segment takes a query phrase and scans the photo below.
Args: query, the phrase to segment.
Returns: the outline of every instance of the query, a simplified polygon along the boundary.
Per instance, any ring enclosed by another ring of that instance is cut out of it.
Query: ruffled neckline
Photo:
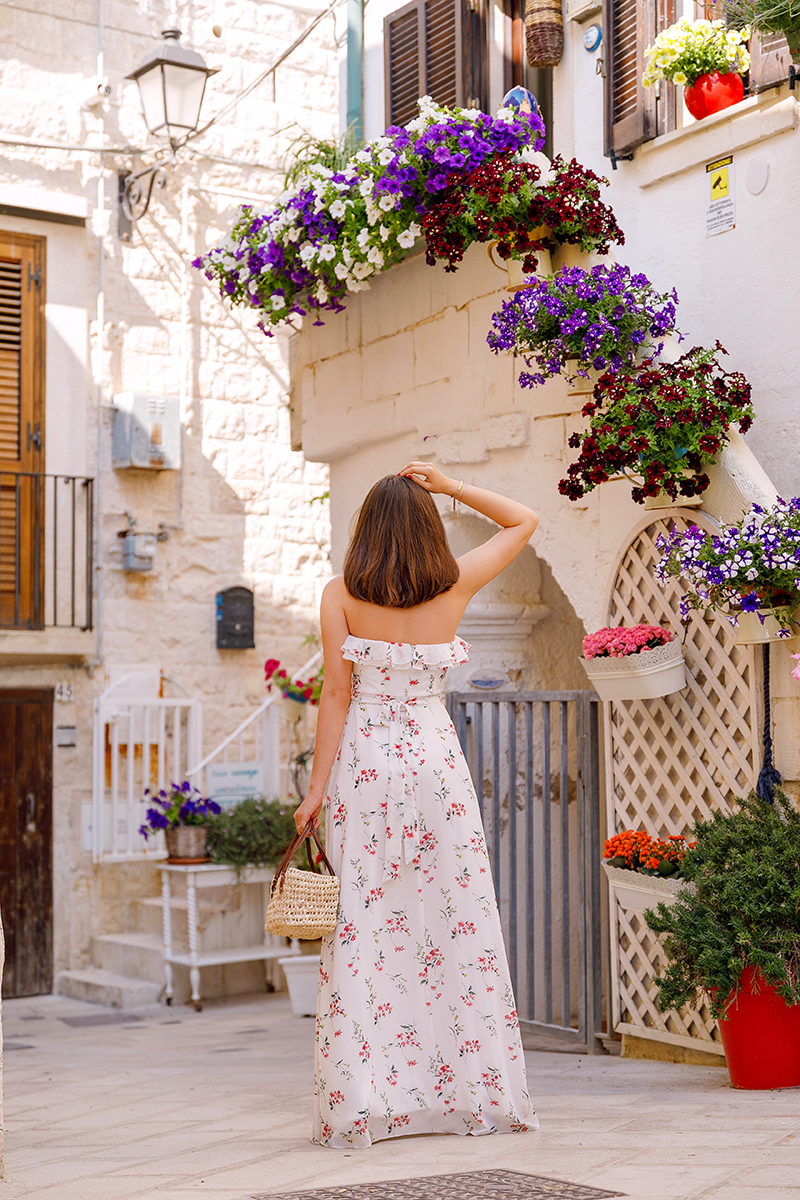
[[[448,666],[460,665],[468,661],[470,645],[458,636],[452,642],[435,644],[416,644],[401,642],[391,642],[348,635],[341,648],[344,660],[391,668],[408,668],[422,666]]]

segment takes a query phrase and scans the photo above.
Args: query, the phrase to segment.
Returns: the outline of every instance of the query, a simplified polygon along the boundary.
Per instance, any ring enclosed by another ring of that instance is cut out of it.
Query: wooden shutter
[[[785,38],[779,34],[753,35],[750,41],[751,62],[750,79],[750,92],[756,93],[781,84],[789,78],[789,70],[792,60],[788,44]]]
[[[405,125],[418,114],[417,101],[426,92],[425,52],[425,11],[424,0],[414,1],[386,17],[384,23],[385,84],[386,105],[385,110],[387,125]]]
[[[644,68],[644,53],[660,31],[675,22],[675,0],[605,0],[605,25],[607,40],[607,62],[605,86],[606,121],[606,155],[622,157],[644,141],[675,128],[675,85],[663,82],[657,87],[645,90],[641,81]]]
[[[462,94],[462,57],[455,52],[461,41],[459,25],[460,4],[452,0],[427,0],[425,8],[426,82],[426,91],[437,102],[451,107],[460,103]]]
[[[42,485],[36,477],[43,469],[44,425],[44,273],[45,239],[31,235],[0,232],[0,625],[38,625],[40,603],[42,562],[40,553]]]
[[[485,0],[415,0],[384,19],[385,89],[385,112],[387,125],[408,123],[418,114],[417,99],[426,93],[439,103],[447,106],[475,104],[485,109],[488,103],[488,48]]]

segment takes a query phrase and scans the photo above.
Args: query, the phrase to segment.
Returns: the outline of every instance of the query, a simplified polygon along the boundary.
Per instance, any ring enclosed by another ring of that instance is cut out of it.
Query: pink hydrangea
[[[673,640],[673,634],[662,627],[641,624],[628,628],[622,627],[604,628],[583,638],[583,655],[585,659],[600,657],[619,658],[638,653],[643,650],[655,648]]]

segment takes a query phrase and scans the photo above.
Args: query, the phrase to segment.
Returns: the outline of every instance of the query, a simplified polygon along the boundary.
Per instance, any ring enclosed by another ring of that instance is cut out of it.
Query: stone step
[[[55,983],[56,994],[113,1008],[130,1009],[157,1004],[162,984],[120,974],[108,970],[95,968],[84,970],[66,970],[58,973]]]
[[[161,984],[164,976],[162,939],[157,934],[137,933],[119,933],[96,936],[92,939],[92,956],[94,964],[98,968],[151,983]]]

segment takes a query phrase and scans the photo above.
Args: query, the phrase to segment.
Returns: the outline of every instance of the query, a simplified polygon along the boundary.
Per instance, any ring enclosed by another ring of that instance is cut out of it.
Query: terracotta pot
[[[203,824],[195,826],[179,826],[166,830],[166,840],[168,855],[168,861],[176,863],[195,864],[209,861],[206,852],[207,829]]]
[[[699,76],[693,84],[684,89],[684,102],[691,115],[698,120],[738,103],[743,99],[744,93],[742,77],[733,71],[724,74],[715,72]]]
[[[748,968],[741,974],[739,992],[729,1003],[719,1025],[732,1087],[754,1090],[800,1086],[800,1006],[788,1006],[783,998],[752,968]]]

